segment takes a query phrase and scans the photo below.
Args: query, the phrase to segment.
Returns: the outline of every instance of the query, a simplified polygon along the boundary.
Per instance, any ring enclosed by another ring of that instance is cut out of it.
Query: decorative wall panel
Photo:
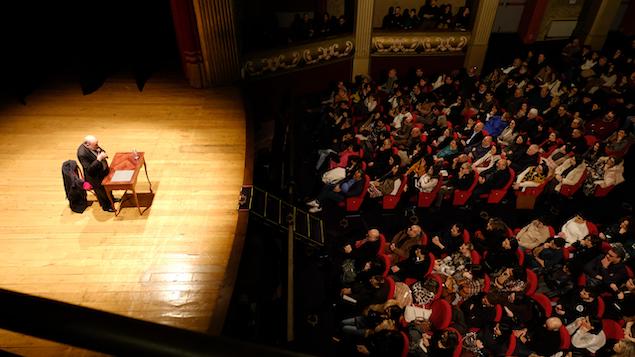
[[[389,33],[373,35],[371,47],[371,52],[373,56],[382,55],[439,55],[458,54],[462,55],[466,48],[470,39],[470,32],[451,32],[447,33],[439,32],[430,32],[428,33]]]
[[[243,78],[254,77],[278,73],[294,69],[304,68],[310,66],[326,63],[353,56],[354,50],[354,38],[351,36],[345,36],[325,41],[287,48],[277,51],[270,51],[266,53],[259,53],[248,57],[244,62],[242,70],[242,74]]]

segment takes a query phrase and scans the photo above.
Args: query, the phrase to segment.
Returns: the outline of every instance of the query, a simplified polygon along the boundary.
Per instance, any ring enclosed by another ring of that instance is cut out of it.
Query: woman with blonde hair
[[[614,357],[635,357],[635,343],[629,340],[623,339],[614,345],[613,350],[616,353],[612,356]]]

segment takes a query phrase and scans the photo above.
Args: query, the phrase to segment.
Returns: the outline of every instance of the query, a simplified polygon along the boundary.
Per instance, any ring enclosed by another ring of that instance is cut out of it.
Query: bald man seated
[[[98,139],[92,135],[88,135],[84,138],[84,142],[79,147],[77,151],[77,156],[83,169],[85,180],[91,184],[101,207],[104,211],[111,212],[115,212],[104,188],[101,183],[104,178],[108,175],[109,171],[107,160],[108,156],[105,151],[99,146]]]

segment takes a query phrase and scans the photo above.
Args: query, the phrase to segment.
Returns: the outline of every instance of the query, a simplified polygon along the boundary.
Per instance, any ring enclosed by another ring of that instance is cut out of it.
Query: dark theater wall
[[[277,114],[281,105],[289,99],[308,94],[322,92],[328,89],[329,83],[340,80],[347,80],[351,79],[352,65],[352,59],[348,59],[343,61],[288,73],[259,79],[253,79],[248,81],[244,84],[245,92],[250,101],[261,114]]]

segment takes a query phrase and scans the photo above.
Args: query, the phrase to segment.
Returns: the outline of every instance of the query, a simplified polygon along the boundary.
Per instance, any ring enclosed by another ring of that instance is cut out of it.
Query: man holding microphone
[[[104,211],[115,212],[115,210],[110,201],[104,188],[101,183],[104,178],[108,175],[109,171],[107,160],[108,156],[106,152],[98,145],[98,141],[96,137],[92,135],[88,135],[84,138],[84,142],[79,147],[77,151],[77,156],[83,168],[85,180],[91,184],[101,206]]]

